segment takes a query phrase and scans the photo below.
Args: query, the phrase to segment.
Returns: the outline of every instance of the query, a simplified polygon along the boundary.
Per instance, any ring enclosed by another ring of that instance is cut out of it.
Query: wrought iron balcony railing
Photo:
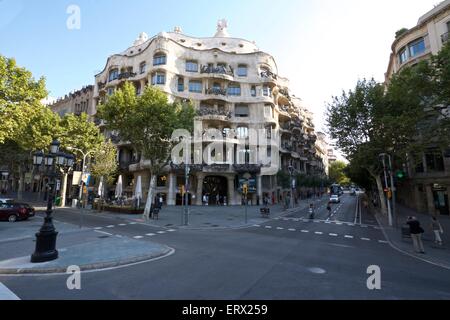
[[[232,113],[230,111],[226,110],[219,110],[208,108],[202,107],[204,108],[200,108],[197,112],[197,116],[224,116],[228,118],[230,118],[232,117]]]
[[[220,95],[225,96],[227,95],[227,91],[226,89],[218,88],[214,88],[214,87],[212,88],[206,89],[206,94],[215,95]]]
[[[268,71],[265,71],[261,72],[261,77],[264,78],[272,78],[276,80],[277,80],[277,75],[272,72],[267,70]]]
[[[225,75],[234,76],[234,71],[230,66],[228,70],[223,66],[214,67],[210,66],[204,66],[202,65],[200,69],[200,73],[203,74],[218,74]]]
[[[131,78],[136,76],[138,74],[131,72],[126,72],[119,74],[118,77],[119,80]]]

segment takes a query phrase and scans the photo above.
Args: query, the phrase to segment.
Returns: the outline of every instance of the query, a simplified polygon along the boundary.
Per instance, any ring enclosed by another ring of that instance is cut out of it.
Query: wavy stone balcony
[[[231,112],[227,110],[219,110],[208,108],[200,108],[197,112],[197,117],[201,119],[202,120],[210,120],[227,121],[231,120],[232,116]]]
[[[232,81],[234,78],[234,71],[231,67],[227,70],[224,66],[213,67],[209,66],[203,66],[203,64],[200,68],[200,74],[204,75],[205,74],[213,78],[216,78],[228,80]]]

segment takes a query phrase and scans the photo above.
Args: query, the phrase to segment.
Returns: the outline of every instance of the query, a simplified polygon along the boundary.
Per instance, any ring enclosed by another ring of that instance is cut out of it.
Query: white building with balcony
[[[312,116],[302,105],[301,100],[290,95],[288,80],[279,76],[276,61],[270,54],[261,51],[254,43],[243,39],[230,37],[227,31],[226,21],[219,21],[216,36],[209,38],[196,38],[184,34],[179,27],[169,33],[163,32],[151,38],[143,32],[127,50],[109,57],[103,70],[95,77],[94,108],[127,81],[134,83],[139,95],[147,85],[156,86],[168,95],[170,101],[189,99],[198,111],[197,120],[201,121],[204,129],[216,129],[225,136],[231,129],[241,138],[247,137],[250,129],[266,130],[268,139],[272,135],[279,138],[281,170],[286,170],[291,165],[299,173],[315,173],[315,137]],[[189,189],[190,204],[202,205],[203,196],[208,195],[209,204],[241,205],[242,197],[239,191],[244,177],[250,178],[252,204],[261,203],[264,196],[278,201],[283,191],[278,186],[276,174],[264,175],[261,170],[261,165],[250,163],[251,151],[247,146],[241,146],[240,151],[234,153],[235,159],[227,159],[226,154],[223,161],[192,167]],[[150,179],[146,162],[132,146],[117,140],[121,169],[128,171],[125,184],[131,184],[138,176],[142,176],[143,186],[147,186]],[[184,184],[184,168],[173,166],[167,169],[167,174],[157,178],[158,193],[162,195],[168,205],[181,205],[180,187]]]

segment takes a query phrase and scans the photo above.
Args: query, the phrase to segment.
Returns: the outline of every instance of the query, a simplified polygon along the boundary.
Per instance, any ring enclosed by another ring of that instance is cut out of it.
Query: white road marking
[[[170,232],[176,232],[176,230],[172,229],[170,229],[166,231]]]
[[[291,229],[293,228],[289,229],[288,230],[288,231],[295,232],[297,230],[295,229]]]
[[[361,238],[361,240],[366,241],[371,241],[371,239],[367,238]]]
[[[309,231],[307,230],[301,230],[302,233],[309,233]]]
[[[141,239],[144,237],[142,236],[136,236],[132,238],[136,239]]]
[[[344,237],[349,239],[353,239],[354,237],[355,236],[345,235]]]
[[[267,226],[264,228],[268,229],[272,229],[272,227],[271,226]]]
[[[0,300],[4,300],[4,301],[8,300],[12,301],[13,300],[20,300],[20,298],[16,295],[4,285],[1,282],[0,284]]]
[[[114,228],[116,226],[112,225],[110,225],[105,228]]]
[[[362,228],[368,228],[368,226],[366,225],[361,225]]]
[[[323,232],[321,232],[317,231],[317,232],[314,233],[318,235],[323,235]]]
[[[384,244],[388,244],[389,242],[388,241],[380,240],[377,242]]]
[[[94,230],[101,230],[104,228],[102,227],[98,227],[94,228]]]
[[[283,230],[285,229],[281,227],[277,227],[277,230]]]
[[[119,226],[126,226],[126,224],[119,224]]]
[[[149,233],[145,235],[151,237],[157,235],[153,233]]]
[[[94,232],[95,232],[106,235],[111,236],[113,236],[113,234],[102,231],[95,230]]]
[[[167,232],[163,231],[159,231],[156,233],[161,234],[165,234]]]
[[[337,235],[339,234],[331,233],[328,235],[335,237],[339,236]]]
[[[136,225],[138,223],[134,222],[130,222],[129,225]]]

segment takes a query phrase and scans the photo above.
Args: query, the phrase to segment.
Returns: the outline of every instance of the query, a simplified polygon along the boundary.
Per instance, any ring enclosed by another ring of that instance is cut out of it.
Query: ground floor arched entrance
[[[204,178],[203,184],[202,203],[210,205],[226,205],[229,203],[228,194],[228,182],[227,178],[219,176],[208,176]]]

